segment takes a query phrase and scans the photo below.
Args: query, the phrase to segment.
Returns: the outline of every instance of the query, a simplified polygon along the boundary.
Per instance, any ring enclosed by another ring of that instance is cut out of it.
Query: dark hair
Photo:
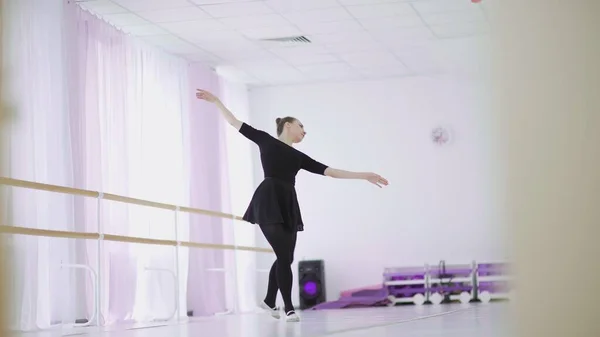
[[[292,123],[296,121],[296,118],[287,116],[289,117],[279,118],[276,119],[277,132],[277,136],[280,136],[286,123]]]

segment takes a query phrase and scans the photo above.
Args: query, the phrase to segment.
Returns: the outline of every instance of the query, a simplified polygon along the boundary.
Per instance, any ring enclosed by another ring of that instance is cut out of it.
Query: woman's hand
[[[214,95],[211,93],[205,90],[197,89],[196,97],[199,99],[204,100],[211,103],[218,103],[220,102],[219,98]]]
[[[377,174],[368,172],[370,173],[368,173],[365,174],[365,180],[366,180],[375,185],[381,188],[383,184],[385,186],[389,185],[389,184],[388,180],[384,178]]]
[[[222,115],[229,124],[238,130],[242,127],[242,122],[235,117],[232,112],[228,110],[225,106],[220,100],[220,99],[213,94],[205,90],[197,89],[196,98],[215,104],[220,111]]]

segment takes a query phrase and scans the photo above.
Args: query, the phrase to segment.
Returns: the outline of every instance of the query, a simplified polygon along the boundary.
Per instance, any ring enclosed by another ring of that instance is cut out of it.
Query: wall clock
[[[448,127],[439,126],[434,128],[431,132],[431,139],[433,143],[439,146],[447,145],[451,140],[451,133]]]

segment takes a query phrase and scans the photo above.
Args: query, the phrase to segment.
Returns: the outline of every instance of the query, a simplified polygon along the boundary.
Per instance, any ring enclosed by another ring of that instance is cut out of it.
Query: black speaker
[[[324,264],[323,260],[306,260],[304,261],[299,261],[298,265],[298,269],[300,309],[302,310],[310,308],[326,301],[325,278]]]

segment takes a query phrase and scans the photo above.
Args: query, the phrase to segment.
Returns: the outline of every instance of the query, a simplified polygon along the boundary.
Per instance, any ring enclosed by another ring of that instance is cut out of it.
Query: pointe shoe
[[[260,308],[270,313],[270,314],[273,318],[278,319],[280,318],[279,308],[275,307],[272,308],[267,305],[266,303],[262,302],[260,304]]]
[[[286,313],[286,322],[299,322],[300,320],[300,318],[293,310]]]

